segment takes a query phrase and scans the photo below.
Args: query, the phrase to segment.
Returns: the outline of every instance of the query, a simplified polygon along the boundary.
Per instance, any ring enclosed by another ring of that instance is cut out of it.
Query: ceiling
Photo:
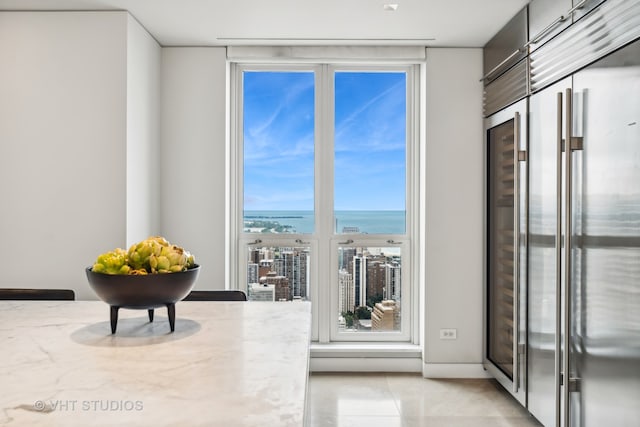
[[[423,45],[437,47],[481,47],[512,17],[527,4],[528,0],[227,0],[0,0],[0,10],[127,10],[164,46],[268,45]],[[398,4],[396,11],[385,10],[385,4]]]

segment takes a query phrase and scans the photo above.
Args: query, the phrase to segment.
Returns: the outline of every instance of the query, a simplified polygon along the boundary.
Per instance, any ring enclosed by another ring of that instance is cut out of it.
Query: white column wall
[[[161,229],[164,236],[190,250],[202,268],[195,289],[223,289],[225,285],[225,156],[226,120],[226,49],[217,47],[201,48],[177,48],[162,48],[162,92],[161,131],[162,139],[160,168]]]
[[[485,376],[482,366],[483,309],[482,305],[483,293],[482,239],[483,233],[483,188],[482,85],[479,79],[482,73],[482,49],[428,48],[427,53],[426,79],[426,225],[424,359],[423,374],[428,377]],[[457,340],[439,340],[440,328],[457,328]]]
[[[0,287],[73,288],[78,298],[95,298],[86,281],[84,268],[92,263],[98,253],[125,244],[126,200],[126,12],[0,12],[0,258],[1,262]]]
[[[127,124],[127,141],[126,145],[127,155],[126,171],[127,181],[127,218],[126,247],[159,233],[160,211],[160,189],[159,180],[160,140],[159,132],[161,47],[156,41],[132,16],[128,15],[127,24],[127,108],[126,112]]]

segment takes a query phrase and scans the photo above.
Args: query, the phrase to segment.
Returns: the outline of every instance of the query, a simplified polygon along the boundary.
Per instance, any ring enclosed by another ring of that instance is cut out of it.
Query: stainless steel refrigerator
[[[609,48],[605,43],[622,44],[611,38],[623,30],[603,17],[594,17],[582,34],[586,45],[599,46],[601,58],[554,83],[548,84],[571,50],[550,49],[531,54],[533,96],[529,97],[528,120],[528,259],[527,408],[544,426],[635,427],[640,426],[640,40],[636,37],[621,47]],[[574,56],[573,61],[590,61],[588,57]],[[628,9],[637,14],[637,4]]]
[[[522,100],[485,119],[486,163],[486,211],[487,225],[485,233],[486,249],[486,281],[485,294],[486,320],[484,366],[522,405],[526,405],[526,241],[527,234],[526,213],[527,164],[526,159],[527,128],[526,123],[526,100]]]

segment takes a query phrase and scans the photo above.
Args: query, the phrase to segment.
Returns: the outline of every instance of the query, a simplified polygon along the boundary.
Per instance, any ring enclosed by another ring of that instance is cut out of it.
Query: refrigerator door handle
[[[565,219],[564,254],[564,291],[563,295],[564,299],[563,306],[564,307],[563,354],[562,368],[563,374],[563,393],[562,397],[564,409],[563,420],[563,425],[568,427],[570,419],[569,397],[570,389],[569,385],[570,371],[570,353],[571,309],[572,249],[572,153],[573,129],[572,125],[573,109],[573,98],[572,89],[568,88],[566,93],[565,130],[566,140],[564,156],[565,158],[565,193],[564,191],[565,204],[564,221]]]
[[[562,344],[561,340],[562,334],[561,319],[562,313],[561,304],[562,288],[561,290],[562,276],[561,271],[562,257],[562,165],[563,140],[562,136],[563,132],[563,95],[560,91],[557,95],[557,136],[556,169],[557,173],[556,180],[556,228],[555,251],[555,264],[556,268],[555,277],[555,313],[556,317],[555,328],[555,350],[554,354],[555,360],[555,402],[556,406],[555,411],[556,427],[561,427],[561,401],[562,367],[563,369],[561,354]]]

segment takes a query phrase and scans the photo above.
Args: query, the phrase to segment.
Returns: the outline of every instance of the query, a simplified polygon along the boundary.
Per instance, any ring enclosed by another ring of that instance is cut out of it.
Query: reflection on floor
[[[344,427],[540,427],[539,423],[493,380],[475,379],[425,379],[417,374],[375,374],[311,373],[309,384],[307,423],[309,427],[339,426]]]

